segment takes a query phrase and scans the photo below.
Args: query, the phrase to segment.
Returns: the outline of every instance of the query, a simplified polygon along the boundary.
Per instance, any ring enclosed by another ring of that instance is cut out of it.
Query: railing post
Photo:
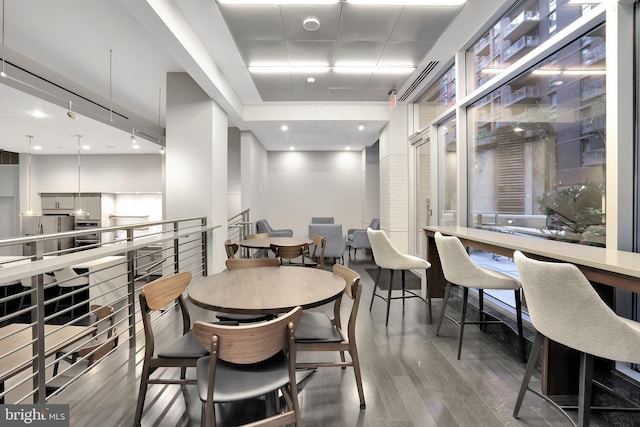
[[[35,390],[34,402],[38,404],[46,404],[46,386],[45,363],[46,356],[45,343],[45,333],[44,329],[45,319],[45,306],[44,301],[45,297],[44,288],[44,283],[42,275],[38,275],[36,286],[36,301],[35,308],[32,308],[31,315],[32,322],[35,315],[36,321],[32,327],[32,338],[34,341],[32,345],[33,354],[37,354],[37,358],[33,362],[33,371],[37,373],[33,376],[33,386]],[[36,242],[35,258],[42,260],[44,241]]]
[[[202,247],[201,251],[202,255],[202,265],[203,277],[208,276],[208,252],[207,231],[202,231],[201,243]],[[203,217],[201,220],[201,226],[206,229],[207,222],[207,218]]]
[[[127,255],[128,283],[128,303],[129,337],[129,344],[130,348],[135,348],[136,344],[135,317],[135,257],[136,253],[135,250],[128,250]],[[134,239],[134,230],[132,227],[127,229],[127,241],[132,242]]]
[[[177,236],[173,241],[174,263],[174,274],[176,274],[180,271],[179,266],[179,239]],[[178,235],[179,231],[179,222],[175,221],[173,224],[174,229],[173,230],[175,235]]]

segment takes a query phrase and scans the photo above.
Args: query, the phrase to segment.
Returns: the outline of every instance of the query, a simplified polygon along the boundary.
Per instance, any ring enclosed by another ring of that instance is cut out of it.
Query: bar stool
[[[515,295],[516,313],[520,352],[523,361],[525,361],[525,345],[522,324],[521,295],[521,286],[519,282],[510,276],[494,270],[480,267],[473,261],[458,238],[454,236],[444,236],[439,232],[435,232],[435,239],[444,275],[447,281],[442,309],[436,333],[438,337],[444,317],[450,320],[459,327],[459,338],[457,359],[460,359],[465,324],[483,324],[502,323],[501,321],[490,321],[484,320],[483,301],[483,289],[502,290],[513,290]],[[444,314],[452,284],[459,286],[463,289],[462,313],[460,321]],[[469,288],[477,288],[479,292],[479,303],[480,321],[466,321],[466,315],[468,300]]]
[[[638,410],[634,408],[599,408],[591,407],[591,396],[593,365],[593,356],[621,362],[640,363],[640,323],[619,316],[605,304],[590,283],[577,267],[571,264],[546,262],[530,259],[517,250],[514,257],[525,295],[529,314],[533,325],[537,331],[514,410],[513,416],[517,418],[527,389],[542,398],[558,409],[575,425],[573,421],[563,409],[545,395],[528,387],[545,337],[580,352],[580,363],[578,407],[578,426],[589,426],[590,410]]]
[[[432,323],[431,296],[430,286],[427,280],[427,300],[423,299],[420,295],[410,290],[405,290],[405,270],[413,270],[424,269],[426,274],[431,265],[429,262],[421,258],[415,256],[404,254],[398,251],[387,236],[384,231],[367,228],[367,234],[371,245],[374,261],[378,267],[378,275],[376,279],[370,305],[370,312],[376,296],[387,302],[386,317],[385,326],[388,326],[391,299],[402,299],[403,309],[405,304],[405,299],[412,298],[417,298],[427,303],[429,314],[429,323]],[[386,297],[379,294],[376,291],[379,286],[379,280],[383,269],[390,269],[390,278],[388,290]],[[392,297],[393,273],[400,269],[402,276],[402,296]]]

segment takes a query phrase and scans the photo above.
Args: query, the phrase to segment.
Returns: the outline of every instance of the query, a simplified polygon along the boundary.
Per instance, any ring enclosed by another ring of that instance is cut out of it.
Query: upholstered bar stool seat
[[[520,351],[523,361],[525,360],[525,346],[522,325],[521,294],[521,284],[512,277],[495,270],[479,267],[471,258],[458,238],[454,236],[443,236],[440,232],[435,232],[435,239],[444,275],[447,282],[442,309],[436,333],[438,336],[444,317],[456,324],[459,328],[458,347],[457,358],[460,359],[465,324],[475,324],[502,323],[499,321],[485,320],[483,301],[483,293],[484,289],[499,290],[513,290],[515,296],[517,329]],[[459,321],[445,314],[447,304],[452,284],[459,286],[463,289],[463,298],[461,310],[461,317]],[[476,321],[466,321],[466,314],[470,287],[478,289],[480,319]]]
[[[556,342],[581,352],[580,363],[578,409],[578,426],[589,426],[590,410],[621,411],[629,410],[636,412],[638,408],[599,408],[591,407],[591,396],[593,365],[593,356],[610,360],[637,364],[640,363],[640,323],[618,316],[600,297],[588,280],[577,267],[571,264],[546,262],[530,259],[517,250],[514,257],[526,299],[528,311],[533,325],[537,331],[514,410],[513,416],[517,418],[526,392],[530,391],[549,402],[556,408],[562,410],[556,403],[541,393],[528,387],[545,337]],[[576,425],[566,412],[561,411],[572,423]]]
[[[386,318],[385,325],[388,325],[391,299],[402,299],[403,308],[405,304],[405,299],[412,298],[417,298],[427,303],[429,314],[429,322],[432,322],[431,305],[431,296],[429,284],[427,280],[427,298],[426,300],[416,293],[410,290],[405,289],[405,270],[420,270],[424,269],[426,274],[431,265],[428,261],[418,257],[402,253],[398,251],[387,236],[384,231],[367,228],[367,234],[370,242],[373,255],[374,261],[378,267],[378,275],[375,283],[370,306],[371,311],[375,297],[381,298],[387,302]],[[386,297],[377,293],[381,273],[384,268],[390,270],[390,279]],[[402,296],[392,297],[392,292],[393,276],[395,271],[401,271],[402,277]]]

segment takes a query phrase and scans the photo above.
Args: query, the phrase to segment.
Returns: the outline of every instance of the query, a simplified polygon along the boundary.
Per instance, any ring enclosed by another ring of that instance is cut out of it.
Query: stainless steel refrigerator
[[[69,216],[46,215],[42,216],[22,216],[22,231],[23,235],[27,236],[49,234],[69,231],[73,231],[75,227],[74,217]],[[68,249],[75,246],[74,238],[64,238],[46,241],[44,245],[44,253],[59,251],[63,249]],[[32,255],[32,248],[26,244],[23,250],[25,255]]]

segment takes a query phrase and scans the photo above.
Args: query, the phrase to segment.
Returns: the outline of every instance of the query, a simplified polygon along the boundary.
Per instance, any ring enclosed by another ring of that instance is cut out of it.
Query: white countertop
[[[578,244],[557,241],[540,238],[520,236],[511,234],[465,227],[449,226],[424,226],[424,230],[435,232],[439,231],[444,234],[453,235],[458,237],[513,250],[519,250],[523,252],[570,263],[621,274],[633,277],[640,278],[640,253],[636,253]]]

